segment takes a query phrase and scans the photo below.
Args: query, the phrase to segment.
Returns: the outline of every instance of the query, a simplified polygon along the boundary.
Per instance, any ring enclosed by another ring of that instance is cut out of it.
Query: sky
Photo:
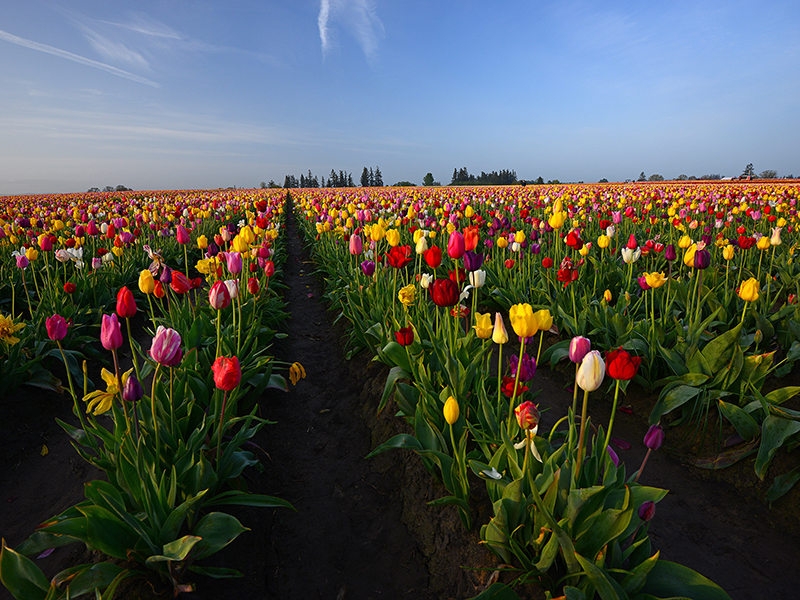
[[[90,188],[122,185],[139,190],[235,187],[256,187],[272,180],[282,185],[285,175],[351,173],[357,185],[364,167],[379,167],[386,185],[405,180],[420,184],[429,171],[439,183],[449,184],[454,170],[466,167],[471,174],[512,169],[519,178],[585,182],[634,180],[641,174],[738,176],[750,162],[757,173],[769,169],[800,177],[800,36],[800,4],[796,0],[635,2],[576,0],[456,0],[138,0],[0,0],[0,194],[83,192]]]

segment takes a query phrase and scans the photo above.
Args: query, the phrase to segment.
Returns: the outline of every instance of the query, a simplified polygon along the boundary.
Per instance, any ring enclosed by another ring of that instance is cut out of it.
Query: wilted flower
[[[414,303],[415,299],[415,295],[416,289],[414,284],[408,284],[400,289],[398,293],[398,298],[403,305],[403,306],[408,307]]]
[[[16,337],[16,333],[25,327],[25,323],[14,323],[13,317],[2,315],[0,315],[0,341],[3,341],[7,346],[12,346],[20,342],[20,338]],[[64,334],[66,334],[66,324],[64,327]],[[48,326],[48,335],[50,334],[50,330]],[[50,339],[56,340],[56,338],[52,337]],[[63,339],[63,335],[62,337],[57,339]],[[52,317],[46,320],[49,321]]]

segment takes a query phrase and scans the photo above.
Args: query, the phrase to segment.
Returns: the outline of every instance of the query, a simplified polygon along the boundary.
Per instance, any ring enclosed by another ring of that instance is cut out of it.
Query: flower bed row
[[[0,360],[4,381],[20,385],[28,375],[42,385],[54,384],[60,358],[76,422],[61,423],[81,457],[104,473],[105,478],[85,484],[85,500],[44,522],[18,549],[3,547],[0,556],[0,580],[15,597],[24,599],[77,597],[99,591],[110,599],[124,580],[150,579],[177,592],[193,590],[192,580],[198,573],[214,577],[237,576],[235,569],[203,567],[201,561],[231,543],[246,528],[224,508],[238,505],[291,508],[283,499],[248,492],[240,480],[244,470],[258,462],[248,442],[267,422],[257,415],[257,400],[266,387],[287,388],[280,371],[286,368],[268,353],[286,312],[276,288],[283,259],[284,196],[273,192],[231,192],[164,192],[152,195],[86,196],[5,199],[0,227],[2,234],[3,307],[9,310]],[[105,559],[72,567],[47,578],[29,557],[78,541],[101,554]],[[87,357],[101,362],[100,385],[92,383],[97,374],[87,367]],[[299,364],[289,370],[293,380],[303,371]]]
[[[514,560],[521,582],[535,579],[551,594],[567,593],[571,597],[630,597],[689,592],[659,587],[667,577],[676,587],[696,578],[686,568],[660,560],[650,547],[646,526],[664,492],[639,483],[643,467],[631,474],[617,460],[612,443],[613,420],[593,429],[587,410],[588,395],[610,379],[615,405],[631,380],[660,393],[645,440],[650,450],[659,447],[665,425],[677,417],[702,422],[715,407],[745,439],[740,457],[759,449],[754,468],[762,478],[777,449],[796,445],[800,414],[785,405],[800,389],[791,386],[764,393],[766,377],[788,373],[798,356],[795,245],[797,186],[580,186],[414,190],[302,190],[294,197],[316,260],[328,278],[328,299],[352,323],[351,350],[366,348],[391,367],[380,409],[392,399],[413,432],[395,437],[375,451],[404,447],[418,452],[450,493],[439,502],[457,506],[466,526],[471,526],[475,480],[482,480],[495,517],[480,527],[483,539],[506,562]],[[575,363],[576,395],[571,410],[548,432],[539,432],[532,379],[538,361],[557,363],[568,358]],[[775,500],[795,482],[799,468],[774,481],[771,494]],[[718,587],[706,580],[693,597],[726,597]],[[543,333],[557,332],[561,341],[542,349]]]

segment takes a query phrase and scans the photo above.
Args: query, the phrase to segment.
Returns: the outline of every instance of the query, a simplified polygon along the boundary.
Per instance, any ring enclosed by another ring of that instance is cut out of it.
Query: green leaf
[[[787,473],[775,477],[774,481],[768,490],[766,496],[767,501],[770,505],[789,491],[800,479],[800,465],[799,465]]]
[[[190,571],[216,579],[226,579],[239,578],[243,577],[243,573],[235,569],[230,568],[218,567],[191,565],[189,568]]]
[[[669,561],[659,560],[650,572],[642,592],[660,598],[670,598],[677,597],[695,600],[731,600],[730,596],[717,584],[695,571],[683,565]]]
[[[229,544],[244,531],[250,531],[245,527],[233,516],[223,512],[213,512],[204,516],[198,523],[193,533],[203,539],[196,546],[195,558],[199,560],[214,554]]]
[[[68,582],[69,597],[76,597],[106,588],[111,585],[114,580],[122,574],[130,575],[131,571],[111,562],[102,562],[94,564],[85,564],[62,571],[54,577],[53,583],[59,587]]]
[[[378,407],[378,412],[381,412],[388,402],[397,382],[402,379],[409,379],[410,377],[409,372],[401,367],[395,366],[390,369]]]
[[[408,353],[405,347],[395,341],[391,341],[385,345],[381,353],[380,352],[382,360],[388,364],[398,366],[407,372],[411,371]]]
[[[146,559],[146,565],[152,565],[159,562],[179,562],[185,560],[189,553],[202,538],[197,536],[187,535],[163,545],[162,555],[152,555]]]
[[[682,406],[697,396],[702,392],[702,388],[685,385],[678,385],[661,394],[659,398],[651,412],[649,419],[650,424],[655,424],[659,422],[662,416]]]
[[[17,600],[43,600],[50,586],[47,578],[41,570],[28,558],[7,547],[3,539],[0,551],[0,581]]]
[[[509,586],[503,583],[493,583],[491,586],[476,596],[475,596],[468,600],[520,600],[520,596]]]
[[[739,436],[746,440],[754,440],[760,433],[760,426],[752,416],[743,409],[733,404],[719,400],[718,405],[723,415],[735,428]]]
[[[734,351],[737,347],[742,326],[740,322],[737,326],[712,339],[701,351],[706,365],[708,369],[706,373],[713,376],[725,369],[733,361]]]
[[[596,590],[602,600],[620,600],[626,596],[617,583],[602,569],[593,562],[585,558],[576,552],[575,555],[582,568],[584,569],[586,575]]]
[[[769,465],[775,453],[784,443],[789,438],[800,430],[800,422],[792,420],[783,419],[770,414],[764,420],[762,427],[762,438],[755,464],[755,470],[758,477],[763,480]]]
[[[256,494],[234,490],[230,490],[212,498],[206,503],[209,505],[231,505],[248,506],[266,508],[287,508],[295,511],[294,506],[289,502],[283,499],[272,496],[260,494]]]
[[[710,458],[699,458],[690,463],[699,468],[714,470],[724,469],[740,461],[754,453],[758,444],[759,440],[755,438],[746,443],[737,446],[729,450],[720,453]]]
[[[129,550],[135,548],[139,538],[137,534],[109,511],[99,506],[88,505],[78,507],[79,511],[86,516],[87,530],[86,544],[91,548],[95,549],[115,558],[126,559]]]
[[[787,386],[772,391],[765,395],[764,397],[770,404],[779,405],[800,393],[800,386]]]
[[[381,453],[391,449],[401,449],[422,450],[423,448],[419,441],[412,435],[408,434],[397,434],[370,452],[365,458],[371,458]]]

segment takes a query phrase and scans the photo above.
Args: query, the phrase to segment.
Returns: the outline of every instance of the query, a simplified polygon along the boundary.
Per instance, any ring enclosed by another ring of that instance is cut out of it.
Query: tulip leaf
[[[498,582],[494,583],[481,593],[469,599],[470,600],[520,600],[520,596],[509,586],[506,584]]]
[[[649,420],[650,424],[655,424],[659,422],[662,416],[682,406],[697,396],[702,392],[702,388],[685,385],[679,385],[668,390],[665,388],[651,412]]]
[[[788,472],[778,476],[776,476],[766,495],[766,499],[770,505],[788,492],[800,479],[800,465]]]
[[[199,560],[216,553],[229,544],[242,533],[250,530],[245,527],[233,516],[222,512],[212,512],[207,514],[199,521],[194,529],[193,534],[203,539],[196,544],[194,558]]]
[[[609,574],[590,560],[585,558],[576,552],[575,556],[583,569],[587,577],[591,583],[596,589],[599,596],[602,600],[618,600],[627,597],[624,591],[619,584],[609,576]]]
[[[410,376],[408,371],[399,366],[393,366],[390,370],[385,383],[384,390],[382,394],[378,408],[378,412],[381,412],[388,402],[397,382],[402,379],[408,379]]]
[[[690,568],[681,564],[659,559],[648,575],[647,580],[641,592],[645,594],[649,594],[658,598],[670,598],[674,597],[689,598],[696,600],[731,600],[730,596],[717,584]]]
[[[21,598],[33,600],[43,600],[46,596],[49,586],[49,582],[46,576],[32,560],[6,546],[4,539],[0,551],[0,581],[15,598]]]
[[[800,394],[800,386],[787,386],[771,391],[763,397],[772,405],[779,405],[799,394]]]
[[[775,453],[784,443],[788,438],[800,431],[800,421],[784,419],[771,414],[764,419],[762,426],[762,440],[755,463],[755,470],[758,477],[763,480],[769,465]]]
[[[707,366],[709,375],[714,375],[718,373],[732,362],[735,348],[738,348],[738,342],[741,330],[741,323],[735,327],[714,338],[705,346],[701,352]]]
[[[151,565],[160,562],[179,562],[185,560],[189,553],[197,543],[203,539],[199,537],[191,535],[187,535],[163,545],[162,555],[151,555],[146,560],[146,564]]]
[[[760,434],[760,426],[752,416],[743,409],[733,404],[719,400],[718,405],[723,415],[734,427],[741,438],[748,440],[753,440]]]
[[[755,452],[758,445],[758,439],[756,438],[728,450],[720,453],[710,458],[699,458],[690,463],[697,467],[709,470],[718,470],[726,468],[742,460]]]
[[[371,451],[365,458],[371,458],[390,449],[400,449],[421,450],[424,448],[417,439],[413,435],[407,434],[397,434]]]
[[[226,579],[239,578],[243,577],[243,573],[235,569],[222,567],[191,565],[188,569],[192,572],[204,575],[214,579]]]

